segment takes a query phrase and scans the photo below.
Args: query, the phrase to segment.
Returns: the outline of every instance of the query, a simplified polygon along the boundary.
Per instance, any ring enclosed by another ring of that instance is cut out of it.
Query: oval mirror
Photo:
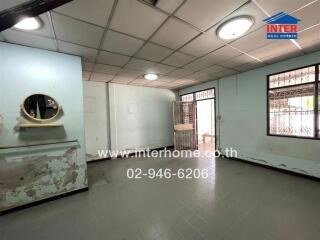
[[[33,120],[40,122],[47,121],[48,121],[56,117],[59,113],[61,109],[61,108],[56,100],[51,97],[47,95],[41,94],[35,94],[30,96],[25,99],[22,106],[22,110],[26,116],[27,116]]]

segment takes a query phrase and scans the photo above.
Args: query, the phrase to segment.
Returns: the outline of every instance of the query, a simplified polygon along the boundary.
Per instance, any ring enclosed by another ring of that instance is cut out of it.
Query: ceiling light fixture
[[[35,17],[31,17],[29,18],[25,18],[20,21],[16,24],[15,23],[14,28],[22,30],[26,30],[30,31],[32,30],[36,30],[42,27],[42,23],[40,19],[41,18]]]
[[[252,27],[254,23],[254,19],[250,16],[239,16],[228,20],[220,25],[217,30],[217,34],[220,39],[225,40],[229,40],[238,38],[244,34]]]
[[[150,74],[145,74],[144,77],[146,80],[152,81],[158,79],[159,75],[158,74],[148,73]]]

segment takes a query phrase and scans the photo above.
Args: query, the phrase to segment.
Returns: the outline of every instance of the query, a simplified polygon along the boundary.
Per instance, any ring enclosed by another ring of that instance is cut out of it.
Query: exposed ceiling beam
[[[8,9],[4,10],[0,12],[0,32],[9,28],[10,28],[20,21],[22,18],[27,17],[34,17],[58,7],[74,0],[31,0]]]

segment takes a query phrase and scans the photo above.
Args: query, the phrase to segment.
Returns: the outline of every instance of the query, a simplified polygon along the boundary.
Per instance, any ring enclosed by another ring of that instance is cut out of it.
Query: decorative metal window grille
[[[194,97],[192,92],[191,94],[183,95],[181,98],[182,101],[185,102],[190,102],[194,101]]]
[[[319,65],[315,65],[271,75],[268,76],[268,135],[297,137],[312,138],[319,138],[319,100]]]
[[[196,100],[203,100],[212,98],[216,97],[214,95],[214,89],[208,89],[210,90],[199,91],[201,92],[196,92],[195,95]]]
[[[201,100],[210,99],[215,97],[215,92],[214,88],[212,89],[210,89],[197,92],[184,95],[181,96],[181,101],[184,102],[198,101]]]

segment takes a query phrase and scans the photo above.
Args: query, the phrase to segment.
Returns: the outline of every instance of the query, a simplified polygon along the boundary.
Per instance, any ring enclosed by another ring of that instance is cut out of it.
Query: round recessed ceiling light
[[[25,18],[20,21],[16,24],[15,23],[14,28],[22,30],[36,30],[40,28],[41,28],[42,24],[41,20],[37,17],[31,17],[29,18]]]
[[[218,37],[222,39],[223,40],[229,40],[238,38],[244,34],[251,28],[254,23],[254,19],[250,16],[239,16],[234,18],[233,18],[223,23],[218,27],[217,32]]]
[[[159,75],[151,73],[147,74],[145,74],[144,77],[147,81],[148,80],[152,81],[158,79]]]

